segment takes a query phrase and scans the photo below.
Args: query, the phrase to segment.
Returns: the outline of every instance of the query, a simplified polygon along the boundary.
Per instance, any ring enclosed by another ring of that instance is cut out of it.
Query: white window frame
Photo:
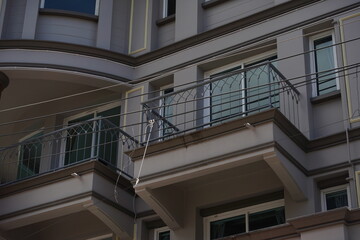
[[[167,227],[163,227],[154,229],[154,240],[159,240],[159,234],[163,232],[170,231],[170,240],[171,238],[171,232],[169,228],[170,227],[165,226]]]
[[[165,85],[161,87],[160,88],[160,96],[164,96],[165,94],[165,90],[170,89],[172,88],[174,92],[175,91],[173,83]],[[161,98],[159,104],[159,106],[163,106],[163,107],[160,108],[159,114],[162,116],[164,116],[165,112],[164,114],[164,109],[163,102],[164,104],[164,98]],[[159,129],[159,137],[163,137],[164,136],[163,131],[163,126],[158,126],[162,129]]]
[[[204,79],[209,80],[210,80],[211,76],[231,69],[237,67],[241,67],[241,69],[244,69],[246,65],[248,65],[276,55],[278,51],[274,50],[271,50],[251,57],[245,58],[239,61],[234,62],[214,69],[207,71],[204,74]],[[210,110],[211,106],[210,105],[210,88],[204,95],[204,108],[203,112],[204,120],[204,124],[208,123],[211,121]],[[245,110],[245,99],[243,99],[242,101],[243,113]],[[246,88],[245,87],[245,83],[246,82],[242,81],[242,89]]]
[[[321,190],[321,201],[322,211],[329,211],[327,210],[326,199],[326,195],[330,193],[338,192],[339,191],[346,190],[347,192],[348,207],[351,208],[351,204],[350,191],[349,184],[343,184],[345,185],[340,185],[328,188]]]
[[[100,0],[96,0],[95,7],[95,12],[93,14],[96,16],[98,16],[99,12],[99,8]],[[44,8],[45,4],[45,1],[47,0],[41,0],[40,4],[40,8]]]
[[[91,238],[87,239],[88,240],[101,240],[111,237],[113,237],[113,235],[114,234],[111,233],[107,234]]]
[[[315,47],[314,42],[317,40],[330,36],[332,37],[332,44],[335,46],[332,46],[333,53],[334,57],[334,68],[338,68],[337,60],[337,56],[335,42],[335,35],[333,31],[327,31],[322,33],[314,35],[309,38],[309,44],[311,53],[310,56],[310,67],[312,75],[311,79],[316,78],[316,74],[315,76],[316,71],[315,52]],[[312,96],[314,97],[318,96],[317,92],[318,88],[317,79],[311,84],[312,88]],[[338,91],[340,89],[339,84],[339,77],[337,72],[336,75],[336,87]]]
[[[94,118],[98,117],[97,116],[97,113],[105,111],[116,107],[120,107],[121,109],[121,103],[116,102],[114,103],[108,104],[94,109],[71,116],[64,119],[64,126],[68,126],[69,122],[76,119],[80,118],[87,115],[94,114]],[[61,148],[61,154],[62,156],[59,161],[59,167],[63,167],[65,163],[65,160],[66,142],[67,139],[65,137],[62,141]],[[118,155],[117,163],[119,163],[119,157]],[[93,151],[92,149],[91,156],[93,156]],[[94,134],[93,137],[94,139]]]
[[[249,214],[250,214],[279,207],[283,207],[285,206],[284,201],[284,199],[281,199],[273,201],[264,203],[243,208],[218,214],[213,215],[206,217],[203,219],[204,229],[204,234],[205,240],[210,240],[210,226],[211,222],[212,222],[229,218],[234,217],[241,215],[245,215],[246,234],[248,231],[249,233]]]
[[[170,0],[163,0],[162,4],[163,6],[163,10],[162,17],[165,18],[171,15],[168,14],[168,1]]]

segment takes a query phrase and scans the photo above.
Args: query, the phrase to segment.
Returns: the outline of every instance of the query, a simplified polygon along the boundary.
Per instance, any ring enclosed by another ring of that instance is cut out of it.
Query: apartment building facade
[[[0,0],[0,239],[73,239],[204,240],[217,239],[356,240],[360,235],[360,109],[359,61],[360,57],[360,2],[355,0],[147,0]]]

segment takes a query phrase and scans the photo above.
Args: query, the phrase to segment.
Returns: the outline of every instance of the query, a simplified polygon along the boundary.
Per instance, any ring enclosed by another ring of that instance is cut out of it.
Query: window
[[[67,129],[67,134],[65,148],[64,166],[92,158],[97,158],[102,161],[115,166],[117,162],[118,140],[119,135],[116,129],[120,124],[120,106],[108,109],[100,109],[94,112],[78,117],[73,118],[67,121],[68,128]]]
[[[334,44],[332,35],[327,35],[321,34],[323,35],[316,36],[312,38],[311,42],[313,53],[313,58],[312,56],[313,62],[312,67],[316,77],[316,83],[314,86],[314,95],[317,96],[325,94],[334,91],[338,89],[337,78],[336,74],[334,69],[336,68],[335,53],[333,44]]]
[[[42,143],[38,138],[42,136],[42,131],[38,131],[22,139],[23,144],[21,144],[19,151],[19,157],[18,172],[17,177],[18,179],[22,179],[28,177],[38,174],[40,170],[40,164],[42,149]]]
[[[170,231],[168,227],[161,227],[163,228],[158,228],[154,230],[154,235],[155,233],[154,240],[168,240],[172,239],[170,237]]]
[[[170,16],[175,14],[176,4],[176,0],[163,0],[163,18]]]
[[[227,120],[257,112],[273,107],[279,107],[279,84],[277,79],[273,77],[270,73],[269,65],[265,64],[267,62],[276,59],[276,56],[272,56],[249,64],[239,63],[226,68],[225,70],[208,75],[210,79],[209,93],[207,93],[205,106],[210,106],[210,108],[204,110],[205,122],[222,122]],[[240,71],[244,68],[249,68],[249,71]],[[261,65],[258,67],[252,67],[256,65]]]
[[[163,116],[165,121],[162,121],[162,127],[161,125],[162,130],[161,132],[162,136],[172,135],[170,134],[172,134],[174,130],[172,127],[173,118],[172,120],[173,114],[173,108],[174,100],[173,102],[174,96],[174,95],[167,96],[167,94],[171,94],[175,90],[171,87],[169,87],[162,90],[162,94],[164,95],[163,102],[162,106],[163,106],[161,115]]]
[[[350,206],[350,202],[349,189],[348,185],[341,185],[322,190],[321,199],[322,197],[322,210],[325,211],[347,206]]]
[[[97,15],[98,15],[99,1],[100,0],[42,0],[41,3],[41,8],[54,9],[70,11],[88,14]]]
[[[285,223],[284,199],[274,201],[253,206],[240,209],[211,216],[204,218],[204,233],[205,239],[210,240],[214,239],[247,232],[259,229],[277,225]]]

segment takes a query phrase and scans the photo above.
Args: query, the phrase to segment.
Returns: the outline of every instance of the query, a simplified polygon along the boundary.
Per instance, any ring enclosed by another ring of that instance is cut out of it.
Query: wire
[[[360,62],[344,67],[340,67],[325,71],[307,74],[287,79],[289,81],[294,81],[300,78],[305,78],[313,76],[316,76],[316,74],[323,73],[334,70],[338,70],[338,72],[351,69],[358,66]],[[41,116],[32,118],[23,119],[21,120],[8,122],[0,124],[0,126],[4,126],[16,123],[34,120],[50,116],[53,116],[59,114],[67,113],[69,111],[64,111],[66,112],[60,112]],[[305,80],[294,84],[294,87],[300,87],[308,84],[312,84],[313,81],[316,81],[317,77],[313,77],[315,78]],[[113,117],[117,116],[121,117],[130,114],[142,113],[142,110],[135,110],[137,111],[133,111],[121,114],[117,114],[106,117],[104,117],[104,119]],[[34,131],[39,129],[33,129],[26,131],[14,132],[7,134],[0,135],[0,137],[9,136],[20,134],[33,132]],[[58,125],[46,128],[47,129],[53,129],[57,127],[62,127],[65,125],[62,124]],[[131,126],[135,126],[139,124],[137,123],[133,123],[135,124],[124,125],[123,127],[125,128]],[[341,76],[346,76],[354,74],[355,73],[348,73]],[[248,88],[244,88],[241,90],[248,90],[253,88],[255,87],[252,87]],[[274,84],[275,83],[268,83],[270,84],[266,84],[262,85],[262,86]],[[120,100],[114,100],[116,101],[111,101],[113,102],[117,102]],[[169,104],[170,106],[173,105],[177,105],[175,104]],[[155,108],[151,108],[149,109],[154,109],[158,107],[153,107]],[[199,97],[197,100],[201,100]],[[102,104],[97,104],[100,105],[104,105]],[[173,94],[177,92],[172,93]]]
[[[146,154],[150,139],[154,123],[155,123],[155,120],[153,119],[151,120],[149,120],[149,124],[147,125],[145,129],[145,134],[146,132],[148,127],[150,127],[150,128],[144,151],[141,163],[138,174],[138,177],[136,178],[136,182],[134,186],[135,187],[136,187],[140,180],[140,177],[144,161]]]
[[[196,65],[203,64],[209,62],[226,58],[237,55],[241,53],[246,53],[265,48],[272,46],[276,46],[277,44],[282,43],[293,40],[298,38],[316,34],[316,33],[323,32],[334,28],[330,27],[325,30],[323,29],[306,34],[300,35],[296,37],[292,38],[286,39],[277,43],[273,43],[263,46],[246,50],[237,50],[230,53],[225,53],[227,54],[223,56],[219,56],[200,62],[196,63]],[[117,84],[101,88],[83,92],[78,93],[65,96],[47,100],[42,101],[34,103],[22,105],[6,109],[0,110],[0,113],[19,109],[38,105],[56,101],[62,100],[73,97],[91,93],[111,88],[119,86],[126,85],[124,82]],[[306,52],[282,58],[283,59],[272,60],[275,61],[280,61],[314,51],[315,50],[313,50]],[[145,78],[134,81],[132,83],[142,82],[148,79],[157,77],[161,75],[150,75]],[[355,39],[333,44],[333,45],[327,47],[329,47],[356,40],[360,39],[358,38]],[[356,20],[349,22],[341,24],[343,25],[350,24],[356,22],[360,20]],[[178,85],[177,87],[193,83],[192,82],[181,85]],[[184,68],[178,68],[175,72],[179,71]],[[191,65],[187,65],[186,67],[193,66]],[[167,75],[170,73],[166,73],[168,74],[164,74]],[[174,71],[171,72],[174,73]]]

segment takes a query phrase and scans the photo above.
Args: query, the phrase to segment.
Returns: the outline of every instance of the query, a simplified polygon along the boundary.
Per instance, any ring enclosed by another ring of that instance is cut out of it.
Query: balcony
[[[241,118],[271,109],[279,109],[282,114],[295,126],[299,126],[299,113],[298,109],[299,95],[298,91],[281,73],[271,62],[263,64],[257,65],[248,68],[233,71],[223,74],[214,76],[197,83],[196,85],[183,88],[161,96],[143,102],[144,115],[143,119],[146,121],[153,119],[156,123],[152,130],[150,141],[152,143],[176,137],[183,134],[218,125],[232,120]],[[142,140],[146,138],[147,132],[143,132]]]
[[[269,62],[231,71],[202,80],[191,86],[177,86],[173,92],[156,97],[143,102],[143,119],[142,146],[148,140],[150,144],[130,152],[134,163],[135,174],[139,176],[134,186],[136,192],[162,219],[172,229],[181,228],[184,222],[186,208],[182,203],[192,195],[199,200],[192,207],[201,210],[203,202],[212,206],[222,202],[232,201],[230,198],[242,199],[249,197],[253,194],[264,194],[286,189],[292,201],[301,201],[307,198],[306,187],[306,176],[300,167],[303,163],[302,150],[290,135],[302,136],[298,129],[300,125],[299,118],[299,93],[295,86],[290,83],[272,63]],[[216,188],[216,196],[208,194]],[[293,158],[295,151],[299,159]],[[267,181],[259,183],[263,178]],[[203,199],[200,196],[209,196]]]
[[[106,165],[115,171],[119,171],[126,178],[131,179],[133,174],[132,164],[129,158],[121,152],[125,150],[132,149],[137,145],[137,141],[110,121],[106,119],[99,118],[77,123],[55,131],[44,134],[38,133],[26,140],[0,150],[0,173],[1,185],[7,184],[27,179],[74,166],[94,159]]]

